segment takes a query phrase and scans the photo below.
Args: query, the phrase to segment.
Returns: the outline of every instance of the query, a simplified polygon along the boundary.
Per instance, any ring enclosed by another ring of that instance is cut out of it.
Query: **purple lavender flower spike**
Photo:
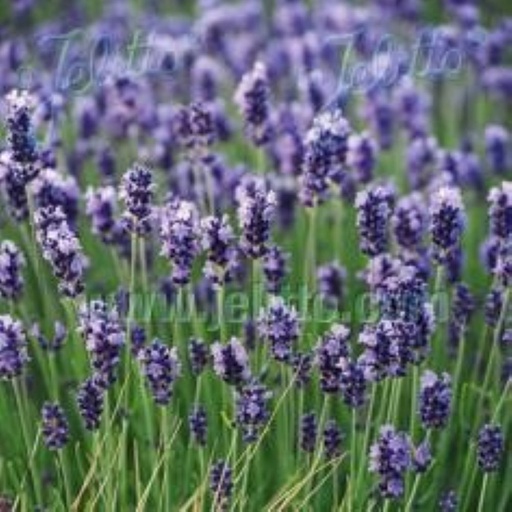
[[[306,135],[303,168],[301,179],[300,198],[305,206],[312,207],[318,201],[322,201],[326,194],[329,186],[329,179],[337,175],[345,170],[348,148],[348,141],[350,133],[350,125],[339,109],[319,114],[314,120],[312,126]]]
[[[194,339],[189,339],[188,352],[189,361],[193,374],[197,376],[203,372],[210,361],[210,355],[207,344],[201,340],[192,338]]]
[[[432,371],[426,370],[421,378],[421,385],[418,408],[423,426],[427,429],[433,429],[444,428],[448,421],[451,410],[452,400],[451,378],[446,372],[439,376]]]
[[[498,470],[505,451],[505,444],[503,431],[500,425],[485,424],[480,430],[478,434],[477,447],[477,462],[482,471],[487,472],[493,472]]]
[[[391,187],[382,185],[371,185],[357,194],[355,205],[358,211],[357,218],[357,225],[359,230],[360,242],[360,246],[363,253],[371,257],[374,257],[385,252],[388,244],[388,226],[391,215],[394,202],[394,191]]]
[[[199,224],[198,213],[193,203],[186,201],[175,200],[169,203],[162,209],[160,221],[160,235],[162,243],[161,254],[170,260],[173,264],[172,273],[172,279],[174,283],[179,286],[183,286],[189,283],[191,277],[191,273],[193,262],[199,251]]]
[[[496,187],[492,188],[489,194],[489,210],[490,228],[491,234],[495,236],[498,240],[502,242],[512,238],[512,182],[502,182],[501,187]]]
[[[340,389],[343,400],[345,404],[352,408],[356,408],[362,406],[365,402],[367,382],[363,365],[361,365],[359,361],[352,361],[347,358],[341,358],[338,364],[341,370],[340,377]]]
[[[0,315],[0,380],[10,380],[22,374],[29,359],[26,336],[20,321],[14,319],[8,315]]]
[[[457,188],[441,187],[434,196],[430,208],[430,230],[433,247],[433,255],[436,261],[442,264],[448,261],[451,253],[458,248],[461,242],[461,238],[465,223],[465,214],[460,192]]]
[[[276,198],[273,191],[267,191],[265,183],[261,178],[246,178],[240,183],[235,192],[238,207],[237,211],[239,223],[242,230],[241,247],[248,256],[255,259],[262,257],[265,253],[267,249],[267,243],[270,236],[271,223],[273,219],[276,205]]]
[[[0,297],[7,300],[15,300],[19,299],[23,292],[24,282],[22,271],[25,266],[25,258],[14,242],[9,240],[5,240],[0,243]]]
[[[510,136],[507,130],[503,126],[495,125],[488,125],[485,130],[485,141],[487,160],[492,171],[497,174],[502,174],[506,172],[510,163],[509,152],[508,146],[510,142]]]
[[[66,327],[61,322],[57,321],[54,324],[54,337],[49,339],[43,335],[38,324],[36,323],[33,325],[30,331],[30,335],[36,339],[39,345],[42,349],[46,351],[57,352],[62,348],[66,339],[68,333]]]
[[[373,174],[376,163],[378,149],[377,144],[368,132],[364,132],[360,134],[352,134],[348,140],[347,165],[355,172],[356,176],[357,182],[361,184],[368,184],[373,178]]]
[[[69,440],[69,424],[67,419],[61,406],[55,403],[46,402],[43,406],[41,411],[42,421],[42,434],[45,445],[51,450],[58,450],[64,447]]]
[[[119,198],[124,201],[126,209],[123,215],[124,225],[128,231],[139,236],[146,236],[151,230],[152,214],[153,184],[151,171],[143,165],[139,163],[135,163],[123,176],[120,189]]]
[[[452,490],[448,491],[444,492],[439,501],[439,506],[440,512],[456,512],[458,507],[459,503],[456,493]]]
[[[278,293],[286,276],[287,268],[288,254],[284,252],[278,247],[274,245],[269,247],[263,258],[263,272],[265,277],[267,292],[274,294]]]
[[[428,227],[428,212],[427,207],[420,193],[415,192],[399,199],[395,208],[391,221],[392,230],[397,243],[404,249],[415,250],[420,248]]]
[[[317,269],[317,285],[319,293],[323,301],[329,306],[333,308],[339,309],[343,301],[346,281],[346,272],[345,268],[335,261],[321,266]]]
[[[260,430],[264,425],[269,417],[268,403],[272,394],[265,386],[255,381],[243,385],[236,394],[236,421],[243,431],[243,438],[245,442],[250,443],[256,441]]]
[[[266,309],[261,311],[258,321],[258,327],[260,336],[269,340],[272,355],[278,362],[286,362],[290,360],[296,343],[300,335],[299,322],[297,312],[293,306],[287,306],[283,298],[272,296]]]
[[[384,498],[401,498],[405,491],[404,476],[407,470],[411,469],[412,459],[412,451],[410,439],[405,433],[397,432],[391,425],[386,425],[381,427],[379,436],[376,442],[370,447],[370,463],[369,468],[371,472],[377,473],[380,477],[379,488],[380,492]]]
[[[206,446],[207,436],[207,416],[206,411],[204,407],[199,405],[194,407],[194,408],[189,415],[188,420],[190,433],[193,439],[198,445],[202,446]]]
[[[236,259],[235,236],[226,214],[221,217],[209,216],[202,219],[200,224],[201,230],[201,240],[203,249],[207,251],[207,261],[205,265],[204,272],[205,276],[215,284],[222,285],[230,278],[230,266],[234,264]]]
[[[300,447],[304,452],[309,453],[313,453],[315,449],[317,440],[318,432],[318,424],[316,416],[314,412],[310,412],[305,414],[301,417],[300,424]]]
[[[107,388],[112,385],[116,378],[116,370],[119,363],[122,348],[125,342],[124,334],[117,311],[115,309],[109,310],[107,304],[100,300],[96,300],[82,306],[79,312],[79,331],[82,335],[85,341],[86,349],[90,355],[91,362],[95,375],[96,383]]]
[[[181,374],[181,366],[176,347],[170,348],[155,338],[152,343],[139,352],[138,359],[141,365],[142,372],[146,379],[156,404],[163,406],[168,405],[172,397],[173,389],[175,382]]]
[[[225,460],[219,460],[212,465],[210,469],[210,488],[214,496],[213,510],[228,510],[234,486],[233,482],[232,469]]]
[[[252,70],[244,75],[235,93],[235,102],[242,113],[244,119],[246,132],[247,137],[256,145],[260,146],[268,142],[272,133],[272,129],[269,120],[269,86],[266,65],[262,62],[256,62]]]
[[[104,405],[104,388],[98,384],[94,378],[88,378],[79,388],[77,394],[77,401],[80,414],[82,417],[86,429],[92,431],[96,430],[99,428]]]
[[[86,214],[91,220],[93,233],[98,236],[106,243],[112,243],[115,237],[117,204],[117,196],[115,188],[111,186],[106,186],[95,189],[89,188],[86,194]]]
[[[147,337],[145,329],[142,326],[134,324],[130,329],[130,346],[131,352],[134,357],[137,357],[139,353],[146,345]]]
[[[407,170],[409,182],[412,189],[417,190],[427,186],[438,166],[439,155],[439,151],[436,140],[432,137],[419,137],[412,141],[407,150]]]
[[[427,439],[426,439],[413,449],[413,468],[415,472],[419,473],[423,473],[428,470],[431,464],[433,458],[432,455],[430,444]]]
[[[202,157],[206,156],[209,146],[215,141],[215,129],[214,120],[210,108],[206,105],[202,103],[193,103],[189,109],[189,116],[190,138],[192,147],[197,157]]]
[[[228,384],[238,386],[248,381],[251,375],[248,355],[243,345],[238,339],[234,337],[224,345],[218,342],[211,345],[211,352],[213,360],[213,367],[216,374]]]
[[[44,258],[51,264],[54,274],[59,281],[59,290],[68,297],[76,297],[84,290],[83,275],[88,262],[83,254],[80,242],[74,232],[70,229],[65,215],[61,208],[50,206],[37,210],[34,217],[36,230],[36,238],[42,250]]]
[[[486,298],[484,307],[485,313],[485,319],[487,324],[492,327],[495,327],[498,323],[503,305],[503,293],[501,289],[495,288],[496,289],[491,289]]]
[[[323,435],[324,452],[327,459],[332,459],[338,457],[341,453],[342,434],[337,422],[331,419],[332,420],[327,421],[324,428]]]
[[[342,369],[339,364],[341,359],[347,357],[349,353],[348,342],[350,335],[350,330],[342,324],[335,324],[322,337],[317,345],[315,352],[316,354],[316,363],[318,367],[320,375],[320,386],[323,392],[328,393],[336,393],[340,391]]]

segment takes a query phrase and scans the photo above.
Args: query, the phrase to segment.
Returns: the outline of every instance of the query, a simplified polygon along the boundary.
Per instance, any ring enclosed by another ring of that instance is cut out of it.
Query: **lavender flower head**
[[[445,492],[444,492],[439,501],[439,508],[440,512],[456,512],[458,505],[458,500],[455,491],[450,490]]]
[[[451,378],[446,372],[439,376],[433,372],[428,370],[421,376],[421,382],[418,406],[422,424],[427,429],[445,427],[448,421],[451,409],[452,399]]]
[[[510,141],[510,136],[507,130],[503,126],[495,125],[488,125],[485,130],[485,142],[487,158],[492,171],[497,174],[502,174],[507,170],[510,160],[508,150],[508,145]]]
[[[96,382],[95,378],[88,378],[79,388],[77,394],[77,401],[80,414],[84,422],[86,429],[91,431],[99,429],[99,427],[104,405],[104,388]]]
[[[118,313],[115,309],[109,310],[106,303],[100,300],[96,300],[82,306],[79,313],[79,329],[85,341],[86,349],[89,354],[98,385],[110,386],[114,382],[116,377],[115,373],[120,359],[121,350],[125,342],[124,332],[120,322]]]
[[[37,147],[32,124],[31,116],[36,104],[36,99],[27,91],[12,90],[6,97],[7,111],[7,140],[9,163],[11,178],[21,184],[25,185],[35,177],[39,171],[39,160]]]
[[[461,238],[465,223],[465,214],[460,192],[457,188],[442,187],[434,195],[430,208],[430,231],[433,245],[434,257],[439,263],[445,263],[449,260],[450,254],[460,246]]]
[[[138,359],[141,365],[143,375],[146,377],[148,385],[155,401],[159,405],[164,406],[169,404],[172,396],[174,383],[181,374],[181,366],[176,347],[170,348],[156,338],[151,344],[140,351],[138,355]]]
[[[348,342],[350,335],[350,330],[345,326],[340,324],[336,324],[331,327],[329,331],[323,335],[316,347],[316,363],[318,367],[320,375],[320,386],[323,392],[328,393],[336,393],[340,390],[341,382],[341,374],[342,370],[339,363],[341,358],[348,357],[349,350],[348,347]]]
[[[293,306],[287,306],[282,297],[271,296],[267,309],[261,311],[258,321],[258,328],[261,336],[269,340],[272,355],[277,361],[284,362],[289,361],[292,355],[294,346],[299,337],[299,321],[297,312]]]
[[[204,370],[208,364],[210,359],[208,347],[203,341],[196,339],[190,339],[188,347],[188,352],[191,369],[194,375],[200,375]]]
[[[318,431],[318,424],[316,416],[314,412],[310,412],[305,414],[301,417],[300,424],[300,445],[301,449],[307,453],[313,453],[315,449],[317,439]]]
[[[207,416],[205,408],[200,405],[195,407],[189,415],[188,420],[190,432],[195,442],[201,446],[205,446],[207,439]]]
[[[359,230],[360,242],[360,246],[363,253],[371,257],[374,257],[385,252],[388,245],[388,226],[392,211],[394,200],[394,191],[390,186],[376,185],[372,185],[357,194],[355,205],[357,209],[357,225]]]
[[[12,241],[5,240],[0,243],[0,297],[7,300],[18,300],[23,291],[24,281],[22,271],[25,266],[25,259],[22,253]]]
[[[153,186],[151,170],[136,162],[123,176],[120,189],[119,198],[125,202],[126,211],[123,215],[124,225],[128,231],[139,236],[143,236],[150,232],[151,228],[152,212]]]
[[[378,148],[376,142],[368,132],[364,132],[360,134],[352,134],[348,140],[347,165],[355,172],[357,181],[362,184],[368,183],[372,180],[374,168],[375,168]]]
[[[496,187],[492,188],[489,194],[489,207],[490,229],[491,233],[501,242],[505,241],[512,238],[512,182],[505,181],[501,183],[501,187]]]
[[[206,277],[210,279],[213,283],[221,285],[229,278],[230,264],[234,263],[236,252],[234,245],[235,236],[226,214],[221,217],[209,216],[202,219],[200,224],[201,230],[201,240],[203,249],[207,251],[207,260],[204,271]]]
[[[237,213],[242,232],[241,239],[241,246],[244,252],[252,258],[256,259],[262,257],[265,253],[267,249],[267,243],[270,236],[270,229],[276,206],[276,197],[273,191],[267,191],[265,183],[262,179],[256,178],[247,178],[242,181],[235,191],[235,196],[238,206]]]
[[[403,249],[416,250],[422,245],[422,241],[428,226],[428,211],[421,194],[417,192],[413,192],[412,194],[402,197],[398,201],[391,220],[391,225],[394,236],[397,242]]]
[[[310,207],[314,205],[316,201],[320,201],[325,197],[329,184],[329,178],[334,177],[343,172],[346,164],[348,147],[348,140],[350,133],[350,126],[340,109],[319,114],[314,120],[312,126],[306,135],[305,144],[305,151],[301,181],[300,197],[304,205]]]
[[[341,453],[342,433],[340,428],[335,420],[331,419],[326,422],[323,433],[323,440],[325,455],[327,459],[332,459],[338,457]]]
[[[176,200],[169,203],[162,209],[160,221],[160,235],[162,243],[161,254],[170,260],[173,264],[172,273],[172,279],[174,283],[179,286],[183,286],[190,281],[193,262],[199,251],[199,222],[197,210],[192,202]]]
[[[256,441],[259,430],[263,427],[269,417],[268,403],[272,394],[266,387],[258,382],[254,381],[246,384],[236,393],[236,423],[242,427],[244,442],[252,442]]]
[[[485,424],[479,432],[477,443],[477,459],[479,467],[485,472],[493,472],[498,470],[502,458],[505,451],[505,445],[503,431],[499,425]]]
[[[29,359],[27,348],[27,343],[26,336],[20,321],[14,319],[8,315],[0,315],[0,379],[5,380],[10,380],[21,375]]]
[[[233,490],[233,482],[232,469],[225,460],[219,460],[212,465],[210,471],[210,488],[214,495],[213,510],[226,510],[228,509]]]
[[[268,142],[272,132],[269,120],[269,86],[266,67],[264,63],[259,61],[254,64],[253,69],[244,75],[235,93],[235,102],[242,113],[245,123],[246,134],[251,141],[256,145],[262,145]]]
[[[117,202],[117,196],[115,188],[111,186],[107,186],[96,189],[89,188],[86,194],[86,214],[91,219],[92,225],[92,232],[96,235],[100,236],[105,243],[109,243],[113,241],[115,235]]]
[[[413,449],[413,468],[415,472],[420,473],[424,473],[429,468],[433,458],[429,441],[426,439]]]
[[[63,448],[69,440],[69,424],[67,419],[61,406],[55,403],[46,402],[43,406],[41,411],[42,421],[42,434],[45,445],[51,450],[57,450]]]
[[[376,473],[380,476],[379,489],[384,498],[399,498],[403,496],[404,492],[404,476],[407,470],[410,469],[412,462],[412,452],[410,439],[405,433],[397,432],[391,425],[386,425],[381,427],[379,436],[376,442],[370,447],[370,463],[369,467],[370,471]]]
[[[266,286],[268,292],[274,294],[278,293],[285,278],[287,267],[288,254],[283,252],[278,246],[270,246],[263,258],[263,272],[265,276]]]
[[[345,404],[352,408],[356,408],[362,406],[365,400],[367,381],[364,366],[358,361],[353,361],[343,356],[338,363],[340,370],[340,381],[339,385],[343,400]]]
[[[71,230],[64,213],[60,207],[49,206],[36,211],[35,216],[36,238],[42,250],[44,258],[51,264],[53,272],[59,281],[59,290],[68,297],[76,297],[84,290],[83,275],[88,262],[83,254],[81,244],[75,233]]]
[[[332,262],[321,266],[317,269],[317,285],[320,296],[327,305],[334,308],[339,308],[343,300],[346,278],[346,269],[336,262]]]
[[[234,337],[224,345],[218,342],[214,343],[211,347],[211,351],[213,359],[213,367],[216,374],[228,384],[237,386],[249,380],[251,375],[248,355],[243,345],[238,339]]]

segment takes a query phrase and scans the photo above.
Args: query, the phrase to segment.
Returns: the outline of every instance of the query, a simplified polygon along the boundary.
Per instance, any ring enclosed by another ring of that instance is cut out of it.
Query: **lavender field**
[[[169,511],[512,512],[512,6],[506,1],[335,0],[155,1],[1,0],[0,17],[0,511]]]

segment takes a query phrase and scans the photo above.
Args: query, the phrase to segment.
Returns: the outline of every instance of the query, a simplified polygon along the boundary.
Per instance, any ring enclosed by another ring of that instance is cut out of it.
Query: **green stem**
[[[487,488],[489,479],[489,474],[487,471],[484,475],[480,495],[478,507],[478,512],[484,512],[484,508],[485,498]]]

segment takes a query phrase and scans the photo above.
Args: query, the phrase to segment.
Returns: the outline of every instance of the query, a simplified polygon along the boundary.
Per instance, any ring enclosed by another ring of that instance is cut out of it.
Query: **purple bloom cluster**
[[[300,424],[300,446],[303,451],[307,453],[313,453],[315,449],[317,440],[318,430],[318,424],[316,416],[314,412],[310,412],[305,414],[301,417]]]
[[[91,431],[99,429],[99,427],[104,406],[104,388],[102,385],[97,383],[95,377],[90,377],[83,382],[79,388],[77,394],[77,403],[86,429]]]
[[[57,450],[63,448],[69,440],[69,424],[61,406],[55,403],[46,402],[43,406],[41,411],[42,421],[42,434],[45,445],[51,450]]]
[[[397,203],[391,220],[391,224],[394,236],[397,242],[402,248],[410,250],[416,250],[420,248],[428,226],[428,219],[426,206],[421,194],[415,192],[407,196],[400,198]]]
[[[142,236],[146,235],[151,229],[152,214],[153,184],[151,171],[141,164],[135,163],[123,176],[119,195],[120,199],[125,202],[126,210],[123,216],[124,225],[129,232]]]
[[[186,201],[177,200],[169,202],[162,210],[160,220],[160,236],[162,244],[161,254],[170,260],[173,264],[172,273],[172,279],[175,284],[182,287],[190,281],[193,262],[199,251],[200,246],[199,241],[200,235],[198,213],[193,203]]]
[[[284,362],[289,361],[294,350],[294,345],[299,337],[299,321],[297,313],[294,307],[286,305],[284,299],[280,297],[272,296],[267,308],[261,312],[258,322],[259,331],[261,336],[269,340],[272,355],[277,361]]]
[[[276,203],[276,198],[273,191],[267,191],[265,183],[261,178],[249,178],[243,180],[236,190],[235,194],[238,206],[238,217],[242,233],[241,246],[245,253],[252,258],[259,258],[263,256],[267,250],[267,244],[270,234],[271,221],[273,220]]]
[[[350,336],[350,332],[348,328],[340,324],[334,324],[328,332],[323,335],[316,347],[316,362],[320,375],[320,386],[323,392],[328,393],[336,393],[340,391],[342,369],[340,366],[340,359],[348,357],[349,353],[348,343]]]
[[[117,196],[115,188],[110,186],[87,190],[86,197],[86,214],[90,217],[92,224],[92,229],[93,233],[99,236],[106,243],[110,243],[114,240],[116,233],[116,229],[118,225],[116,218],[117,202]]]
[[[146,378],[149,387],[156,403],[162,406],[168,405],[172,396],[174,383],[181,374],[181,366],[176,347],[170,348],[158,340],[156,338],[152,343],[140,351],[138,355],[138,359],[141,365],[143,374]]]
[[[189,428],[191,435],[195,442],[201,446],[206,445],[207,437],[207,415],[206,411],[204,407],[199,405],[193,409],[188,418]]]
[[[71,230],[63,210],[59,207],[48,206],[38,210],[35,214],[36,238],[42,250],[44,258],[51,264],[54,274],[59,281],[59,290],[68,297],[76,297],[84,290],[83,275],[88,262],[83,254],[81,244],[75,233]]]
[[[21,375],[29,359],[27,348],[27,343],[26,336],[21,323],[8,315],[0,315],[0,379],[5,380],[9,380]]]
[[[477,459],[479,467],[485,472],[490,472],[497,471],[504,453],[505,451],[505,445],[503,431],[499,425],[485,424],[480,430],[478,434],[477,447]]]
[[[397,432],[391,425],[386,425],[381,427],[379,436],[376,442],[370,447],[370,471],[377,473],[380,478],[379,489],[383,497],[388,498],[399,498],[403,496],[405,484],[404,481],[404,476],[407,470],[411,469],[412,459],[412,451],[410,439],[405,433]]]
[[[365,373],[365,366],[359,361],[352,361],[347,358],[341,358],[339,362],[340,372],[340,389],[344,403],[353,409],[359,407],[364,404],[365,399],[367,380]]]
[[[189,340],[188,351],[188,356],[191,368],[193,374],[197,376],[201,374],[204,370],[208,364],[210,360],[210,355],[208,347],[202,340],[192,338]]]
[[[229,222],[227,215],[221,217],[209,216],[201,220],[201,235],[202,247],[207,253],[207,260],[204,270],[205,276],[215,283],[221,285],[230,278],[230,272],[232,265],[236,264],[237,251],[234,244],[235,240],[235,236],[232,228]]]
[[[433,256],[437,262],[444,264],[448,262],[450,257],[460,247],[461,237],[465,223],[465,215],[461,195],[459,190],[455,188],[443,187],[435,193],[430,206],[430,230],[433,247]]]
[[[236,338],[233,338],[224,345],[218,342],[211,345],[211,351],[213,359],[213,367],[216,374],[228,384],[238,386],[249,380],[251,375],[248,355],[242,343]]]
[[[310,207],[314,205],[316,201],[321,201],[327,193],[330,178],[334,179],[343,171],[346,164],[350,129],[348,122],[339,109],[319,114],[314,120],[312,126],[306,135],[305,146],[305,151],[301,181],[300,197],[304,205]]]
[[[499,125],[488,125],[485,130],[485,143],[487,156],[487,160],[492,171],[497,174],[503,174],[507,169],[510,162],[508,146],[510,139],[510,135],[504,127]]]
[[[325,455],[327,459],[332,459],[338,457],[341,453],[342,433],[336,421],[331,419],[326,422],[323,433],[323,440]]]
[[[116,371],[120,358],[121,350],[125,342],[125,338],[118,314],[115,309],[109,310],[106,303],[100,300],[96,300],[82,306],[79,313],[79,329],[85,341],[86,349],[90,355],[91,362],[97,384],[109,387],[116,380]]]
[[[25,264],[25,259],[22,253],[12,241],[8,240],[3,240],[0,245],[0,295],[3,299],[10,300],[18,300],[23,291],[24,281],[22,271]]]
[[[419,397],[419,412],[423,426],[428,429],[445,427],[448,421],[451,410],[452,398],[451,380],[449,374],[443,373],[440,377],[432,371],[426,370],[422,376],[421,381],[421,387]]]
[[[346,278],[346,269],[336,262],[332,262],[321,266],[317,269],[317,285],[320,296],[327,305],[334,308],[339,308],[343,300]]]
[[[355,171],[357,182],[364,184],[368,183],[372,180],[377,158],[377,144],[369,133],[365,132],[360,134],[353,134],[348,138],[347,165]]]
[[[236,395],[236,419],[237,423],[242,429],[245,442],[252,442],[256,441],[259,430],[269,418],[268,403],[272,394],[265,386],[258,382],[254,381],[246,384],[240,388]]]
[[[214,503],[213,510],[226,510],[228,509],[233,490],[233,482],[232,469],[225,460],[219,460],[212,465],[210,469],[210,488],[214,495]]]
[[[385,252],[388,245],[388,225],[391,217],[394,200],[394,192],[392,188],[388,186],[378,185],[371,185],[357,194],[355,205],[358,211],[357,218],[357,225],[359,230],[360,242],[360,246],[363,253],[371,257],[374,257]]]
[[[266,65],[262,62],[258,61],[254,65],[253,69],[244,75],[235,94],[235,101],[242,113],[245,123],[246,133],[249,139],[256,145],[262,145],[268,142],[272,132],[269,117],[269,86]]]
[[[263,271],[266,283],[266,287],[269,293],[275,294],[279,292],[285,277],[287,269],[288,254],[283,252],[279,247],[273,245],[268,248],[266,253],[263,258]]]

